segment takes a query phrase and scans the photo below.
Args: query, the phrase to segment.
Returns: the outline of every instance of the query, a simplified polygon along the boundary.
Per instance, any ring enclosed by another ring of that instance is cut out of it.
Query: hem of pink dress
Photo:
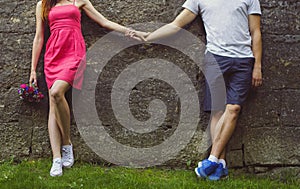
[[[58,81],[64,81],[68,83],[71,87],[76,89],[81,90],[82,87],[74,86],[73,82],[69,79],[63,78],[58,78],[56,79],[52,82],[50,84],[46,84],[48,85],[48,89],[50,90],[55,82]]]

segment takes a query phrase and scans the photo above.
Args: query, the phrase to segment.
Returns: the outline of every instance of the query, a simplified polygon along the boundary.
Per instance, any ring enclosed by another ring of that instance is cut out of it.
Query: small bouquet
[[[31,87],[26,84],[21,84],[19,90],[18,88],[18,93],[21,99],[31,102],[40,102],[40,100],[44,98],[44,95],[40,92],[39,91],[37,87],[35,87],[34,83]]]

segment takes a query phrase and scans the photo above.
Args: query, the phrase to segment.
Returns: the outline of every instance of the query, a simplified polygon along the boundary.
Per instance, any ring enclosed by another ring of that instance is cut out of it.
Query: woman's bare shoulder
[[[83,7],[87,5],[90,6],[92,5],[90,1],[88,0],[74,0],[76,1],[76,5],[79,7]]]
[[[41,0],[39,1],[38,1],[36,5],[38,6],[36,7],[42,7],[42,0]]]

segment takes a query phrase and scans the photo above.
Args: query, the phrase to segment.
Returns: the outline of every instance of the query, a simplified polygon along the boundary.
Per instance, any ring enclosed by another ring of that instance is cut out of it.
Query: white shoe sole
[[[73,163],[69,165],[63,165],[65,164],[61,165],[65,168],[70,168],[74,165],[74,161]]]
[[[50,173],[50,176],[53,177],[58,177],[63,175],[63,173],[58,174],[58,175]]]

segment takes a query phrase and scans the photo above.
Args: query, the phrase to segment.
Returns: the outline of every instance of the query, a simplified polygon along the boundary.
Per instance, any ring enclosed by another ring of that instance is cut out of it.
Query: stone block
[[[32,138],[32,143],[31,147],[32,151],[32,156],[37,158],[46,157],[51,157],[52,153],[51,152],[51,146],[50,146],[48,130],[46,120],[43,121],[38,123],[35,123],[35,126],[31,129],[33,129]]]
[[[32,120],[28,119],[23,119],[18,123],[2,123],[0,126],[1,140],[0,144],[1,148],[0,159],[8,159],[12,157],[16,157],[16,159],[20,159],[28,157],[30,155],[31,135],[32,134],[30,128],[27,126],[32,124]]]
[[[250,128],[259,127],[276,127],[280,126],[280,122],[281,100],[281,92],[277,91],[264,91],[260,89],[256,91],[252,90],[250,93],[247,101],[243,107],[239,122],[238,123],[239,127],[252,127]]]
[[[261,0],[262,14],[262,22],[263,32],[274,34],[300,34],[296,31],[298,31],[300,27],[299,21],[298,23],[299,17],[299,2],[296,0],[277,0],[273,1]]]
[[[249,128],[248,126],[245,132],[244,143],[244,150],[245,162],[247,166],[250,165],[299,165],[300,161],[299,149],[300,146],[298,142],[299,140],[300,128],[288,127],[262,128]]]
[[[278,167],[274,168],[270,167],[266,168],[265,166],[264,170],[258,171],[257,168],[254,170],[259,172],[258,173],[257,175],[262,177],[263,178],[269,178],[279,180],[282,182],[288,182],[290,179],[299,178],[300,174],[300,168],[298,167]]]
[[[4,33],[30,33],[28,32],[34,33],[35,25],[35,19],[36,1],[31,1],[27,2],[23,1],[16,1],[18,2],[5,0],[1,2],[1,6],[3,6],[0,13],[1,16],[0,20],[1,26],[1,31]]]
[[[300,96],[300,91],[296,90],[290,90],[282,92],[282,101],[281,114],[280,112],[281,117],[281,121],[283,125],[300,127],[300,100],[299,102]]]
[[[280,35],[278,36],[274,35],[270,35],[264,34],[263,41],[264,46],[263,55],[263,86],[261,87],[263,90],[286,89],[300,89],[300,84],[295,80],[295,76],[299,73],[300,69],[299,64],[300,66],[300,61],[298,53],[296,53],[300,51],[299,42],[299,35],[289,37],[285,35]]]
[[[276,127],[278,128],[247,128],[246,130],[246,134],[244,140],[244,147],[245,163],[247,166],[249,165],[280,164],[282,159],[281,149],[280,147],[282,142],[281,137],[280,128]]]
[[[233,151],[229,151],[226,156],[227,163],[229,168],[240,168],[244,166],[243,161],[244,161],[243,158],[243,151],[241,150],[231,150]]]
[[[300,164],[300,153],[299,148],[300,150],[300,145],[298,141],[300,140],[300,127],[293,127],[283,126],[280,130],[280,135],[281,143],[279,147],[280,147],[281,153],[281,164],[284,165],[290,165],[299,166]]]
[[[244,129],[245,125],[243,125],[239,122],[238,122],[235,130],[232,137],[231,138],[227,146],[227,150],[229,151],[234,150],[242,150],[243,146],[243,141]]]

